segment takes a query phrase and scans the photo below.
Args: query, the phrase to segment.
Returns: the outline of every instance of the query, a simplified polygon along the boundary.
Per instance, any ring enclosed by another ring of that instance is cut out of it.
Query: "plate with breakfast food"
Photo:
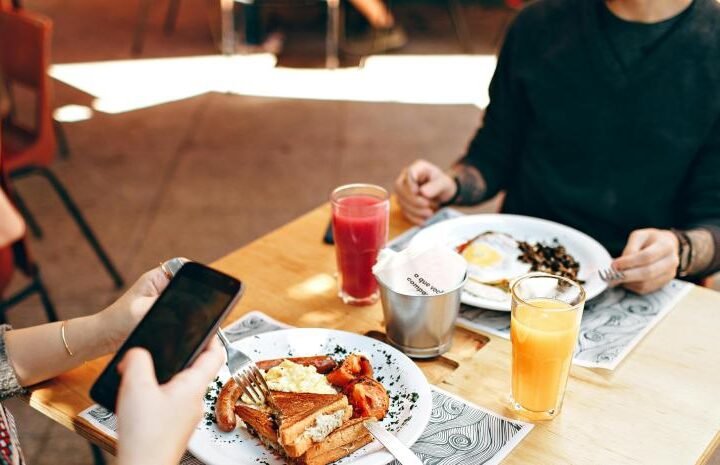
[[[480,214],[458,217],[432,225],[420,231],[410,242],[414,245],[444,244],[454,249],[468,261],[468,281],[463,291],[462,302],[471,306],[502,311],[510,311],[511,300],[509,288],[513,280],[529,272],[545,272],[566,277],[582,284],[586,292],[588,300],[600,294],[608,285],[598,277],[598,270],[610,267],[612,259],[607,250],[596,240],[577,230],[561,224],[538,218],[506,214]]]
[[[392,457],[370,434],[363,423],[371,419],[377,420],[408,447],[415,442],[429,422],[432,404],[430,387],[421,370],[404,354],[380,341],[344,331],[308,328],[295,328],[264,333],[239,340],[233,344],[253,359],[261,371],[270,390],[269,397],[258,404],[244,395],[224,365],[205,397],[206,414],[190,441],[188,450],[207,465],[269,465],[284,464],[311,465],[340,464],[381,465],[391,461]]]

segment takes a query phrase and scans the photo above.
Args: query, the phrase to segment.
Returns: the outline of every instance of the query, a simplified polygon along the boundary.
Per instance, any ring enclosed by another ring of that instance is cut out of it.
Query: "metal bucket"
[[[386,335],[389,342],[409,356],[416,358],[431,358],[441,355],[450,349],[456,320],[459,312],[462,290],[467,280],[467,272],[461,283],[456,287],[442,294],[432,295],[411,295],[395,292],[376,276],[380,289],[380,293],[384,315]]]

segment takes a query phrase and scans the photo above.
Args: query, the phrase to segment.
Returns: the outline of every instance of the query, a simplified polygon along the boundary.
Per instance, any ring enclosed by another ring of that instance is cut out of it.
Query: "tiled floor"
[[[229,94],[215,90],[184,99],[115,114],[95,111],[89,120],[63,124],[73,153],[69,160],[58,160],[54,168],[74,196],[124,276],[130,280],[167,257],[182,255],[210,262],[325,201],[331,188],[342,183],[361,180],[389,186],[401,167],[420,156],[446,166],[461,153],[477,122],[481,110],[470,104],[432,104],[277,98]],[[46,232],[46,238],[31,243],[62,318],[70,318],[99,310],[118,295],[61,205],[42,179],[27,179],[17,185]],[[59,64],[128,60],[131,31],[135,20],[135,2],[95,2],[87,0],[27,0],[27,6],[52,17],[55,25],[53,58]],[[183,1],[176,33],[168,38],[160,32],[165,3],[154,4],[143,57],[176,57],[214,54],[209,25],[213,17],[204,1]],[[15,400],[9,403],[18,421],[29,464],[91,464],[86,442]],[[443,3],[397,4],[397,19],[407,27],[411,40],[403,54],[461,54]],[[321,6],[293,16],[302,23],[287,28],[286,48],[278,64],[302,70],[323,63],[323,28]],[[466,9],[476,54],[493,54],[513,13],[490,3]],[[92,106],[97,96],[58,82],[55,86],[55,106],[72,104]],[[43,322],[39,302],[31,300],[13,309],[9,320],[18,326]],[[122,103],[143,92],[143,75],[124,97]],[[232,77],[240,81],[253,74],[252,68]],[[172,82],[198,78],[179,73]],[[487,87],[487,76],[477,82],[478,90]],[[201,83],[218,76],[202,76]],[[282,89],[291,94],[299,89]]]

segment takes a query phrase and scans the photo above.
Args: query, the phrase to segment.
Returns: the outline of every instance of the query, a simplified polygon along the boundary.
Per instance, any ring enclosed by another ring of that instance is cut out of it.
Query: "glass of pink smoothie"
[[[369,305],[376,302],[379,296],[378,285],[372,273],[372,268],[376,261],[379,252],[387,242],[389,217],[389,194],[384,188],[369,184],[350,184],[336,188],[331,195],[333,233],[334,237],[339,278],[339,296],[345,303],[355,305]]]

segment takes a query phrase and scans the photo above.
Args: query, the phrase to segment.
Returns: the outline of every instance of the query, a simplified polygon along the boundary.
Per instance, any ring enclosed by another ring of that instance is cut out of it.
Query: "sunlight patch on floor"
[[[209,92],[226,92],[241,95],[279,98],[373,102],[394,102],[412,104],[464,104],[485,107],[488,101],[487,90],[496,62],[494,55],[389,55],[367,57],[360,67],[341,68],[337,70],[276,67],[276,57],[267,53],[232,57],[207,56],[61,64],[51,66],[50,76],[97,98],[92,105],[94,110],[107,113],[126,112],[189,98]]]

